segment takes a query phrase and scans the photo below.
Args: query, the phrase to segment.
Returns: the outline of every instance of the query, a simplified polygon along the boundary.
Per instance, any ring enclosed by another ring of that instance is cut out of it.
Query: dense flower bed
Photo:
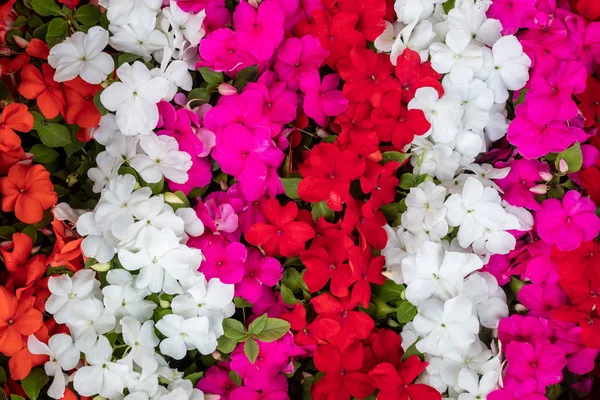
[[[600,3],[594,0],[9,0],[0,7],[0,380],[0,399],[239,400],[351,400],[596,399],[599,394],[600,315],[596,300],[600,292],[600,217],[600,140]]]

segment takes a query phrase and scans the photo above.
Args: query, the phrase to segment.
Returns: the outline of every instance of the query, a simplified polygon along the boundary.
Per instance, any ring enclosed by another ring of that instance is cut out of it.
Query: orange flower
[[[36,367],[43,364],[49,360],[48,355],[37,355],[30,353],[26,344],[20,351],[11,357],[8,364],[12,380],[21,380],[28,376],[32,368]],[[43,323],[40,328],[33,334],[42,342],[47,343],[50,337],[48,327]]]
[[[49,208],[57,203],[57,195],[54,191],[52,182],[50,180],[50,174],[41,164],[30,166],[32,165],[15,164],[10,168],[7,176],[0,179],[0,192],[3,196],[2,201],[2,211],[7,212],[14,211],[17,218],[21,221],[30,224],[36,223],[42,220],[44,210]]]
[[[30,59],[29,55],[21,54],[13,58],[4,58],[0,59],[0,76],[4,75],[14,74],[30,63]]]
[[[6,288],[15,291],[17,298],[20,298],[24,291],[34,285],[37,281],[43,277],[47,270],[47,265],[46,256],[42,254],[37,255],[34,257],[30,258],[33,245],[33,241],[28,235],[21,233],[15,233],[12,237],[13,247],[12,252],[0,249],[0,253],[4,261],[9,274],[6,283]]]
[[[26,48],[26,53],[30,56],[46,60],[49,54],[49,49],[47,44],[41,40],[36,38],[32,38],[29,42]]]
[[[0,151],[0,175],[3,175],[7,173],[10,167],[25,158],[25,153],[21,147],[12,150],[6,151]],[[0,137],[2,134],[0,132]]]
[[[7,269],[11,273],[16,271],[28,261],[32,250],[33,244],[32,239],[27,235],[23,233],[13,233],[12,238],[13,246],[12,251],[8,251],[0,249],[0,254],[1,254]]]
[[[55,218],[51,223],[56,237],[52,253],[48,257],[47,264],[53,267],[65,266],[71,271],[75,272],[83,268],[83,259],[80,244],[83,239],[79,237],[72,231],[61,221]]]
[[[33,116],[29,112],[27,108],[24,104],[12,103],[5,107],[0,116],[0,151],[6,152],[21,148],[21,139],[15,131],[24,132],[28,132],[33,128],[34,122]]]
[[[94,95],[103,88],[99,85],[93,85],[83,81],[79,76],[73,79],[64,83],[65,87],[64,89],[67,106],[65,117],[65,121],[70,124],[75,124],[83,128],[89,128],[98,126],[101,116],[94,103]]]
[[[36,299],[32,297],[17,299],[15,295],[3,287],[0,287],[0,353],[10,356],[17,354],[26,344],[27,337],[40,329],[43,324],[42,314],[37,310],[32,307]]]
[[[37,104],[45,118],[51,119],[60,114],[64,114],[66,103],[62,87],[60,84],[54,81],[54,70],[47,64],[42,64],[42,72],[33,65],[28,65],[21,70],[21,83],[18,89],[19,93],[28,99],[36,99]]]

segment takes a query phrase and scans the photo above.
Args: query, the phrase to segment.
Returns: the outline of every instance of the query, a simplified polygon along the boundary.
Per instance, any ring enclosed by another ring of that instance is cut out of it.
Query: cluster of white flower
[[[509,315],[505,294],[491,274],[479,271],[493,254],[506,254],[515,248],[516,240],[508,231],[531,229],[533,218],[525,209],[513,207],[502,201],[494,179],[504,178],[509,171],[475,163],[475,159],[492,143],[505,135],[508,125],[505,109],[509,91],[521,89],[527,81],[530,61],[515,36],[501,36],[500,22],[485,16],[490,1],[457,0],[454,8],[446,15],[443,8],[444,0],[396,0],[395,6],[398,22],[389,25],[376,43],[378,50],[389,52],[394,62],[406,47],[419,52],[423,61],[430,59],[433,69],[445,75],[442,82],[444,93],[440,98],[434,87],[419,88],[407,108],[422,109],[432,129],[408,146],[415,175],[430,175],[426,181],[411,189],[406,199],[406,209],[397,228],[387,226],[388,242],[382,253],[386,258],[386,266],[393,280],[406,285],[405,298],[419,309],[416,317],[404,327],[402,334],[405,351],[414,344],[430,364],[419,379],[453,399],[464,400],[483,398],[497,387],[501,370],[500,356],[493,340],[486,344],[480,338],[481,328],[496,329],[500,320]]]

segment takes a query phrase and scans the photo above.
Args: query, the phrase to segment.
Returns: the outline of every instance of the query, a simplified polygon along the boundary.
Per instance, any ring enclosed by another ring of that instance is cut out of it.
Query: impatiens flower
[[[199,66],[209,66],[213,71],[233,74],[257,61],[238,42],[236,33],[230,29],[221,28],[211,33],[205,38],[201,40],[199,49],[200,53],[200,59]]]
[[[499,19],[502,24],[503,29],[502,34],[511,34],[516,32],[520,28],[524,27],[527,19],[534,16],[536,12],[536,4],[534,0],[497,0],[492,2],[487,14],[489,18]]]
[[[11,356],[19,352],[26,344],[26,338],[40,329],[43,324],[42,314],[37,309],[33,308],[35,298],[31,297],[23,297],[19,299],[10,291],[1,285],[0,287],[0,352],[7,356]]]
[[[324,247],[313,245],[299,256],[302,262],[307,268],[303,277],[308,289],[312,292],[317,292],[323,288],[331,279],[330,289],[333,295],[340,297],[344,297],[348,295],[349,291],[349,286],[356,280],[347,262],[349,248],[338,243],[333,244],[330,246]]]
[[[21,82],[18,89],[20,94],[29,99],[36,99],[36,103],[45,118],[51,119],[65,112],[66,102],[62,86],[54,80],[54,72],[48,64],[42,64],[42,73],[38,68],[30,64],[21,69]]]
[[[432,87],[438,91],[439,98],[443,95],[443,89],[439,80],[442,76],[433,69],[430,62],[428,61],[422,63],[418,53],[406,48],[398,58],[396,63],[395,76],[398,79],[403,90],[403,100],[406,104],[413,99],[417,90],[422,87]]]
[[[268,223],[257,223],[251,226],[244,236],[251,245],[260,246],[268,256],[273,256],[293,257],[298,255],[304,248],[307,241],[315,236],[315,232],[309,224],[300,221],[296,221],[298,214],[298,205],[294,202],[289,202],[283,207],[277,199],[270,199],[265,202],[262,208]]]
[[[536,214],[536,224],[538,233],[545,242],[556,245],[560,250],[568,251],[577,249],[582,242],[594,239],[600,231],[600,219],[595,213],[596,208],[594,204],[590,199],[582,197],[581,194],[574,190],[570,190],[565,195],[561,201],[556,199],[547,199],[542,203],[542,207]]]
[[[363,173],[365,166],[364,161],[358,158],[356,154],[347,150],[342,151],[334,145],[329,143],[322,143],[312,148],[310,157],[300,166],[300,171],[304,179],[299,183],[298,194],[303,200],[311,202],[319,202],[325,200],[330,209],[341,212],[343,202],[348,201],[350,182],[359,178]]]
[[[581,333],[582,329],[579,327],[575,327],[568,330],[557,329],[556,333],[557,339],[554,344],[562,349],[567,356],[567,367],[569,371],[578,375],[584,375],[590,372],[594,369],[595,362],[594,362],[600,350],[598,349],[589,348],[581,343]]]
[[[498,332],[499,338],[503,345],[506,346],[511,342],[531,342],[534,337],[544,335],[545,327],[542,323],[539,318],[514,314],[507,318],[502,319],[499,324]]]
[[[495,371],[490,371],[485,374],[480,379],[476,371],[464,368],[459,372],[459,378],[458,382],[461,388],[463,388],[469,393],[463,393],[459,395],[459,400],[474,400],[486,398],[488,394],[498,387],[498,373]]]
[[[537,381],[533,378],[527,377],[522,380],[514,375],[508,375],[503,378],[503,388],[490,393],[487,398],[489,400],[544,400],[548,398],[545,395],[538,393],[538,386]]]
[[[177,142],[174,138],[167,136],[157,136],[153,134],[143,136],[140,140],[140,146],[146,154],[138,154],[131,158],[130,164],[140,175],[147,183],[156,183],[160,181],[163,176],[167,179],[176,183],[182,184],[186,182],[188,178],[187,172],[192,166],[191,156],[187,153],[179,150],[179,146]]]
[[[452,142],[458,133],[463,129],[462,125],[463,111],[460,100],[454,97],[448,96],[439,97],[439,93],[433,88],[428,86],[417,89],[414,97],[407,106],[408,110],[416,109],[422,110],[431,126],[431,137],[438,143],[445,143]]]
[[[293,310],[282,315],[281,318],[289,322],[292,330],[297,331],[294,336],[295,343],[301,346],[305,345],[324,344],[329,340],[335,338],[339,333],[341,329],[341,325],[333,319],[329,318],[319,317],[309,324],[307,324],[306,317],[306,309],[301,303],[297,303]]]
[[[369,378],[373,380],[375,386],[380,389],[377,398],[381,400],[409,400],[413,399],[426,400],[441,400],[441,395],[437,390],[430,386],[423,384],[413,384],[413,381],[427,368],[427,363],[421,361],[418,357],[413,355],[403,362],[396,369],[391,363],[381,363],[369,372]]]
[[[82,128],[93,128],[97,127],[102,116],[94,103],[94,95],[101,90],[101,86],[90,84],[78,77],[64,83],[64,91],[66,102],[66,106],[65,121],[70,124],[75,124]]]
[[[531,64],[531,60],[523,51],[522,47],[517,38],[512,36],[505,36],[496,41],[492,48],[493,58],[493,68],[486,82],[488,86],[494,93],[496,103],[504,103],[508,98],[508,90],[514,91],[522,88],[529,78],[528,69]]]
[[[160,50],[168,46],[168,41],[164,33],[156,29],[156,21],[155,17],[143,18],[133,18],[124,25],[116,25],[113,23],[108,27],[112,34],[109,40],[109,44],[115,49],[119,51],[139,55],[146,61],[150,60],[153,52]]]
[[[482,326],[487,328],[494,329],[498,328],[499,321],[508,317],[509,313],[506,296],[505,292],[499,287],[498,283],[493,275],[485,273],[474,273],[465,279],[463,289],[465,294],[475,306],[475,311]]]
[[[585,127],[590,127],[595,125],[599,122],[596,120],[600,119],[600,82],[592,75],[588,75],[586,83],[585,90],[581,93],[576,95],[576,97],[579,101],[578,107],[585,119],[584,124]]]
[[[364,307],[368,307],[371,296],[371,284],[377,285],[381,285],[385,283],[386,279],[382,273],[382,269],[385,263],[385,258],[380,256],[376,257],[372,257],[369,252],[361,250],[357,247],[350,251],[349,258],[349,264],[352,271],[357,282],[354,285],[352,289],[352,303],[359,304]]]
[[[0,179],[0,192],[2,195],[2,209],[5,213],[14,211],[17,219],[28,224],[33,224],[42,220],[44,211],[57,203],[57,195],[54,191],[54,187],[50,179],[50,174],[41,164],[33,165],[15,164],[8,170],[8,175]]]
[[[283,39],[283,34],[284,14],[275,1],[266,1],[260,4],[258,8],[253,7],[245,1],[241,1],[236,8],[233,17],[234,26],[239,43],[251,54],[259,60],[268,60],[273,54],[275,50]]]
[[[21,144],[21,140],[19,136],[15,131],[24,132],[28,132],[33,128],[34,120],[26,105],[17,103],[12,103],[5,106],[0,117],[0,152],[9,152],[20,148]]]
[[[131,136],[141,134],[147,134],[157,126],[159,116],[156,104],[161,100],[162,96],[166,91],[169,83],[167,79],[162,77],[152,77],[148,69],[143,63],[136,61],[132,65],[125,63],[118,68],[116,73],[121,81],[113,83],[101,93],[100,99],[103,105],[111,111],[116,112],[116,123],[123,134]]]
[[[95,279],[95,272],[91,269],[78,271],[71,277],[67,275],[61,275],[50,277],[48,284],[48,289],[52,293],[46,302],[45,307],[47,312],[53,314],[53,318],[59,323],[65,323],[71,320],[75,309],[87,306],[93,301],[94,292],[97,292],[100,282]]]
[[[298,82],[319,68],[330,53],[321,47],[319,40],[310,35],[306,35],[299,38],[291,37],[284,41],[277,51],[276,60],[274,65],[274,69],[277,73],[280,79],[292,83]]]
[[[275,258],[262,256],[256,249],[249,249],[247,258],[244,264],[244,276],[241,282],[237,283],[235,290],[237,294],[251,303],[256,302],[262,293],[261,285],[265,285],[271,287],[276,285],[282,277],[282,268],[280,263]]]
[[[44,364],[45,373],[49,376],[55,377],[47,392],[50,397],[57,399],[62,398],[65,391],[66,381],[63,371],[69,371],[77,366],[80,359],[80,352],[73,344],[73,340],[69,335],[63,334],[56,334],[49,338],[48,344],[39,341],[34,335],[30,335],[27,343],[29,351],[33,354],[46,355],[51,359]]]
[[[184,11],[179,5],[177,1],[173,0],[169,2],[169,7],[162,8],[162,14],[169,22],[174,31],[169,33],[175,37],[173,44],[175,48],[182,48],[186,39],[190,46],[197,46],[205,34],[203,23],[207,12],[201,11],[193,13]]]
[[[243,265],[246,260],[247,255],[247,251],[244,245],[238,242],[234,242],[225,246],[218,244],[205,247],[203,252],[205,259],[200,266],[200,271],[206,275],[207,279],[218,278],[223,282],[229,284],[237,283],[241,281],[244,274],[244,267]]]
[[[238,387],[231,379],[229,373],[229,364],[219,363],[208,368],[204,375],[197,384],[198,389],[202,390],[207,395],[213,394],[215,395],[219,395],[221,400],[234,400],[230,396],[233,391]]]
[[[339,115],[347,109],[349,103],[340,90],[337,90],[339,84],[340,78],[338,74],[330,74],[325,76],[321,82],[317,71],[315,70],[300,81],[300,88],[305,95],[303,106],[306,115],[312,118],[322,127],[326,127],[329,121],[329,117]]]
[[[78,76],[83,80],[91,84],[101,84],[114,69],[114,59],[108,54],[101,51],[108,45],[109,32],[100,26],[93,26],[86,33],[82,32],[76,32],[64,41],[52,47],[48,56],[48,62],[56,71],[53,79],[57,82],[62,82],[69,81]]]
[[[281,373],[271,380],[270,384],[259,393],[244,386],[240,387],[232,392],[231,396],[232,400],[237,398],[251,400],[281,400],[289,398],[288,391],[288,382],[286,376]]]
[[[473,77],[475,72],[479,70],[483,65],[483,54],[481,47],[471,42],[471,34],[462,30],[449,30],[447,35],[445,44],[438,42],[434,43],[430,46],[431,58],[431,65],[438,73],[449,73],[449,79],[455,83],[460,83],[469,82]]]
[[[186,355],[188,350],[198,349],[201,354],[210,354],[216,349],[217,343],[216,336],[209,330],[209,321],[208,317],[204,316],[185,319],[178,315],[170,314],[163,316],[156,324],[156,328],[167,338],[161,341],[160,346],[161,352],[177,360],[181,359]]]
[[[412,233],[417,234],[423,231],[435,241],[445,236],[448,232],[448,225],[445,218],[447,210],[444,206],[444,201],[447,194],[446,188],[440,185],[436,185],[432,182],[426,181],[411,189],[405,201],[407,209],[403,214],[401,218],[403,224],[406,229]]]
[[[495,181],[498,186],[504,191],[503,200],[514,206],[521,207],[525,207],[531,210],[538,210],[541,206],[536,200],[533,193],[530,189],[537,185],[539,182],[543,181],[540,174],[545,173],[549,173],[549,169],[547,164],[536,160],[516,159],[510,165],[510,171],[506,177]]]

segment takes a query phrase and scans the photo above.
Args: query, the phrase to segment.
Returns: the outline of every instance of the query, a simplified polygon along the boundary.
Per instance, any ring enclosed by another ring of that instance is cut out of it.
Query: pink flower
[[[263,101],[261,94],[255,91],[246,90],[242,94],[229,96],[220,97],[217,105],[209,110],[204,116],[204,124],[206,128],[214,132],[218,135],[223,129],[230,125],[238,124],[250,129],[257,128],[264,129],[265,123],[262,113]]]
[[[582,50],[580,58],[580,62],[584,63],[589,72],[593,73],[600,62],[600,22],[590,22],[586,28],[582,45]]]
[[[504,192],[503,200],[514,206],[521,207],[525,207],[531,210],[538,210],[540,206],[530,189],[542,181],[540,173],[545,172],[549,172],[548,164],[535,160],[518,159],[510,163],[510,172],[505,178],[494,181]],[[508,166],[508,164],[498,163],[498,167]]]
[[[206,29],[207,33],[209,33],[221,28],[225,28],[231,25],[231,14],[226,7],[225,0],[210,0],[209,4],[206,7],[206,16],[204,20],[204,25]]]
[[[175,0],[178,7],[185,12],[198,13],[206,8],[209,3],[214,2],[214,0]]]
[[[206,372],[203,378],[197,383],[197,388],[201,390],[207,395],[218,395],[220,400],[234,400],[238,398],[231,395],[238,386],[231,380],[229,374],[230,370],[229,366],[230,362],[223,362],[216,365],[211,366]]]
[[[273,0],[267,0],[262,2],[256,10],[244,0],[242,0],[236,8],[233,17],[234,26],[237,34],[237,39],[241,47],[248,50],[249,53],[259,60],[269,60],[283,39],[284,35],[284,14],[277,3]]]
[[[533,378],[537,381],[538,391],[544,390],[547,386],[558,383],[562,380],[562,370],[565,366],[567,362],[564,351],[558,347],[552,344],[546,339],[542,337],[535,337],[531,343],[517,342],[513,342],[505,347],[505,354],[508,365],[507,371],[507,375],[513,375],[519,377],[520,379]]]
[[[209,281],[212,278],[219,278],[223,283],[232,284],[242,281],[244,273],[244,265],[247,255],[247,250],[243,244],[237,242],[226,245],[214,245],[205,247],[202,251],[205,259],[200,266],[199,271],[203,273]]]
[[[262,285],[262,292],[260,298],[253,304],[252,311],[255,315],[261,315],[266,313],[271,318],[279,318],[283,313],[288,312],[291,307],[284,302],[279,291],[276,291],[265,285]]]
[[[502,33],[505,35],[515,33],[519,28],[524,27],[525,19],[532,17],[536,13],[535,0],[495,0],[492,3],[487,13],[488,18],[494,18],[501,21],[503,29]]]
[[[589,144],[581,145],[582,157],[582,169],[584,169],[595,166],[598,159],[600,159],[600,151],[595,147]]]
[[[202,188],[206,186],[210,183],[212,178],[211,163],[207,158],[196,157],[192,159],[192,165],[188,172],[188,179],[185,184],[180,184],[170,181],[168,183],[169,188],[173,191],[182,191],[186,196],[195,188]]]
[[[557,340],[554,341],[554,344],[563,350],[567,356],[567,367],[570,372],[580,375],[586,374],[590,372],[594,369],[596,356],[600,353],[600,349],[591,349],[582,344],[581,339],[581,327],[574,327],[567,331],[556,331]]]
[[[241,387],[235,390],[232,394],[232,398],[236,399],[253,400],[289,400],[289,397],[287,393],[288,389],[288,384],[285,375],[279,374],[270,381],[269,385],[264,388],[261,393],[260,393],[247,387]]]
[[[254,59],[238,42],[236,33],[226,28],[218,29],[208,35],[200,41],[199,52],[200,60],[196,67],[210,67],[212,71],[224,72],[233,76],[240,70],[257,63]]]
[[[514,314],[507,318],[502,319],[499,324],[498,333],[499,340],[501,341],[503,346],[505,347],[510,343],[514,341],[519,342],[531,342],[535,336],[545,336],[545,327],[538,318],[529,316]]]
[[[314,71],[300,82],[300,88],[305,95],[303,106],[306,115],[310,117],[322,127],[327,127],[329,121],[329,117],[338,115],[345,111],[348,107],[349,101],[338,88],[340,80],[339,74],[330,74],[325,76],[321,83],[318,71]]]
[[[522,278],[529,279],[532,283],[540,285],[545,283],[550,285],[558,283],[559,278],[558,267],[551,259],[550,254],[553,246],[541,241],[537,241],[526,245],[526,247],[529,258],[525,263],[525,272]]]
[[[596,208],[593,202],[588,198],[582,197],[580,193],[572,189],[566,193],[562,200],[562,202],[556,199],[547,199],[542,204],[542,208],[536,213],[536,224],[538,233],[541,239],[550,244],[555,244],[560,250],[568,251],[577,249],[583,241],[593,240],[597,236],[600,231],[600,218],[595,214]]]
[[[274,69],[281,80],[286,81],[290,84],[295,85],[301,80],[318,69],[329,55],[329,51],[323,48],[318,39],[310,35],[306,35],[301,38],[294,37],[286,39],[278,49]]]
[[[244,264],[245,271],[242,281],[236,284],[235,290],[236,296],[241,296],[249,302],[254,303],[258,301],[262,294],[262,285],[272,287],[278,283],[282,276],[282,267],[279,261],[272,257],[263,256],[257,249],[250,248],[248,252],[248,256]]]
[[[550,285],[540,285],[530,284],[522,287],[517,296],[518,299],[529,311],[528,315],[537,317],[548,318],[550,317],[552,311],[559,308],[567,303],[567,296],[558,284]]]
[[[508,375],[503,378],[503,389],[497,390],[488,394],[487,399],[490,400],[547,400],[544,394],[537,393],[538,385],[536,379],[527,377],[522,380],[513,375]]]
[[[549,63],[538,67],[529,84],[530,89],[526,97],[529,113],[538,114],[545,118],[544,122],[548,122],[554,119],[563,121],[572,119],[576,117],[578,113],[578,108],[572,96],[584,91],[586,86],[587,71],[584,65],[576,61],[562,62]]]

